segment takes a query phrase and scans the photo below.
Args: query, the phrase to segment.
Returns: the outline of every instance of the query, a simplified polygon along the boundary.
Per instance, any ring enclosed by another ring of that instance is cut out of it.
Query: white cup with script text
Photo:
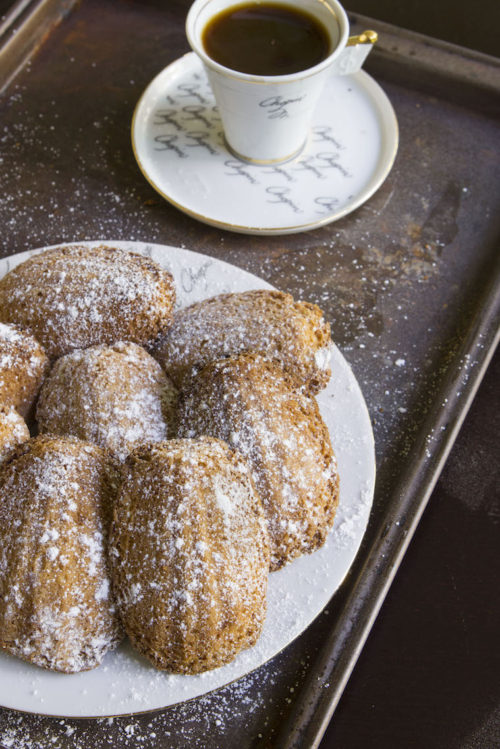
[[[317,64],[304,70],[284,75],[256,75],[239,72],[216,62],[208,55],[203,43],[203,35],[208,23],[218,14],[243,4],[237,0],[195,0],[188,13],[186,24],[186,33],[190,46],[203,62],[220,114],[226,142],[229,148],[237,157],[254,164],[272,164],[290,160],[301,151],[306,141],[312,117],[327,78],[331,75],[351,74],[359,70],[377,38],[376,33],[368,31],[357,37],[349,37],[349,22],[345,11],[337,0],[273,0],[273,4],[305,12],[314,17],[327,32],[330,42],[330,53]]]

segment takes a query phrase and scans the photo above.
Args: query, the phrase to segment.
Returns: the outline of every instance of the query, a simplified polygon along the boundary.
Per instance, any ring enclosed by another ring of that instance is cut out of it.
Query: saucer
[[[350,213],[371,197],[387,177],[395,158],[398,142],[398,125],[392,105],[379,85],[364,70],[348,76],[331,76],[313,118],[311,130],[304,148],[298,156],[285,164],[266,166],[249,164],[236,158],[225,145],[220,117],[202,63],[194,53],[188,53],[164,69],[148,86],[137,104],[132,123],[132,141],[135,157],[145,177],[164,198],[185,213],[207,224],[240,233],[268,235],[294,233],[320,227]]]

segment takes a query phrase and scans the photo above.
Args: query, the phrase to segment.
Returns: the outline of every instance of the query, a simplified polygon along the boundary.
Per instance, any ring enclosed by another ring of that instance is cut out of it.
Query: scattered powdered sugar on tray
[[[412,211],[398,216],[396,237],[386,233],[393,213],[402,203],[392,199],[394,184],[389,192],[384,189],[336,231],[317,231],[303,238],[303,248],[289,250],[277,239],[268,259],[261,261],[256,243],[217,235],[204,227],[198,246],[205,246],[278,285],[286,278],[287,291],[322,305],[334,327],[334,337],[355,368],[370,405],[379,445],[388,444],[402,428],[412,430],[414,387],[423,380],[416,368],[430,368],[436,355],[436,337],[430,332],[425,344],[428,358],[419,355],[418,342],[411,340],[414,328],[407,320],[413,314],[430,319],[436,311],[422,308],[418,294],[406,292],[404,286],[424,284],[440,275],[442,283],[447,284],[446,262],[440,262],[442,235],[425,229],[438,188],[429,186],[426,194],[411,193]],[[148,202],[149,188],[140,189],[128,177],[124,161],[125,148],[116,143],[116,132],[122,128],[124,107],[131,108],[141,89],[130,80],[131,90],[123,96],[123,87],[106,93],[106,108],[72,121],[72,139],[68,144],[59,134],[66,125],[59,94],[43,94],[43,110],[37,111],[38,103],[29,88],[11,87],[4,107],[15,112],[1,132],[4,191],[0,211],[5,227],[4,250],[22,249],[57,241],[81,240],[107,236],[166,241],[184,237],[185,220],[172,221],[169,206],[164,211],[159,198]],[[215,743],[230,722],[232,709],[245,726],[245,713],[258,702],[262,668],[255,679],[246,677],[219,692],[220,701],[203,697],[174,713],[180,721],[168,723],[161,714],[150,721],[137,718],[99,722],[100,737],[96,739],[92,728],[82,728],[80,722],[18,717],[3,710],[4,724],[0,732],[0,742],[23,749],[44,749],[48,747],[133,746],[169,740],[169,725],[178,745],[196,746],[193,724],[206,728]],[[202,288],[206,274],[201,266],[184,269],[179,279],[183,289]],[[35,171],[31,180],[24,179],[19,151],[26,154]],[[380,233],[367,231],[372,214],[385,211]],[[93,133],[92,160],[87,159],[82,145],[85,132]],[[233,290],[224,277],[208,287],[215,293]],[[333,276],[313,286],[319,266]],[[99,74],[99,60],[88,65],[89,76]],[[99,174],[99,190],[95,190],[97,163],[106,164]],[[401,343],[396,351],[393,342],[396,325]],[[72,56],[64,62],[66,71],[76,62]],[[248,694],[243,689],[248,682],[255,688]],[[239,698],[224,704],[232,692]],[[472,179],[470,187],[462,189],[474,195]],[[394,362],[404,359],[407,365],[400,367]],[[395,306],[396,292],[403,304]],[[60,96],[71,96],[67,88]],[[32,187],[41,183],[40,193]],[[450,179],[444,170],[441,179]],[[385,333],[392,326],[392,336]]]
[[[276,667],[271,664],[252,673],[212,694],[187,703],[177,705],[166,711],[144,715],[99,719],[95,721],[52,718],[41,716],[31,716],[29,720],[13,711],[5,711],[0,716],[0,745],[7,748],[24,749],[87,749],[91,746],[95,749],[135,749],[140,746],[146,749],[161,749],[168,746],[177,749],[218,749],[229,732],[235,736],[252,735],[257,746],[272,723],[274,710],[272,694],[276,678]],[[286,706],[291,702],[296,688],[301,686],[297,681],[295,689],[292,685],[283,700]],[[308,661],[298,664],[299,679],[303,677]]]

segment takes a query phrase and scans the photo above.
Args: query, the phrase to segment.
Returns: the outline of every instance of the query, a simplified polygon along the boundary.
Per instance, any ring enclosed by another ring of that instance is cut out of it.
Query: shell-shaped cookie
[[[330,326],[325,320],[319,307],[310,303],[295,301],[290,294],[272,290],[255,290],[246,292],[222,294],[181,309],[175,315],[173,324],[165,336],[161,337],[153,349],[153,354],[179,387],[185,386],[190,377],[211,361],[246,352],[260,353],[278,361],[294,380],[296,385],[314,394],[325,387],[331,375],[329,364],[331,349]]]
[[[37,407],[37,418],[40,431],[63,435],[73,435],[107,448],[118,460],[124,460],[129,452],[138,445],[147,442],[159,442],[170,436],[175,414],[177,391],[158,363],[142,347],[132,343],[119,342],[109,346],[97,346],[72,352],[57,360],[41,391]]]
[[[56,358],[72,350],[98,344],[109,344],[123,339],[142,344],[155,338],[170,325],[175,295],[172,276],[148,257],[108,246],[88,247],[83,244],[50,249],[35,255],[13,269],[0,280],[0,320],[15,323],[31,331],[40,342],[50,358]]]
[[[44,351],[38,341],[26,332],[13,325],[0,323],[0,406],[14,406],[23,417],[27,416],[34,402],[44,378],[49,370],[49,361]]]
[[[98,665],[107,651],[120,641],[121,630],[111,597],[106,551],[112,500],[116,491],[116,476],[108,458],[102,449],[75,439],[40,436],[20,445],[0,468],[0,647],[25,660],[48,669],[70,673],[91,669]]]
[[[246,461],[219,440],[203,438],[199,440],[175,440],[137,449],[126,459],[124,479],[116,505],[110,540],[110,558],[114,588],[123,624],[132,644],[158,668],[177,673],[195,674],[228,663],[242,650],[255,644],[260,634],[265,616],[269,557],[268,536],[262,511]]]
[[[247,354],[211,363],[201,371],[181,400],[179,411],[179,436],[186,438],[205,434],[224,440],[244,455],[252,466],[255,483],[267,517],[271,546],[271,570],[275,570],[299,555],[313,551],[323,544],[332,525],[338,503],[339,481],[336,462],[327,427],[322,419],[316,399],[294,389],[291,380],[279,365],[258,355]]]
[[[0,405],[0,464],[6,459],[12,449],[21,443],[27,441],[30,437],[30,433],[26,423],[14,407],[6,407]]]

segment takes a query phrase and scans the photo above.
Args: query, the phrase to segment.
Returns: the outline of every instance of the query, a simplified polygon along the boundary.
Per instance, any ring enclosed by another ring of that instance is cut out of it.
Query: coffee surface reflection
[[[202,42],[205,51],[215,62],[236,71],[253,75],[272,76],[286,75],[309,69],[328,57],[333,47],[329,33],[320,21],[307,12],[297,8],[276,3],[246,3],[233,6],[222,11],[210,19],[203,31]]]

